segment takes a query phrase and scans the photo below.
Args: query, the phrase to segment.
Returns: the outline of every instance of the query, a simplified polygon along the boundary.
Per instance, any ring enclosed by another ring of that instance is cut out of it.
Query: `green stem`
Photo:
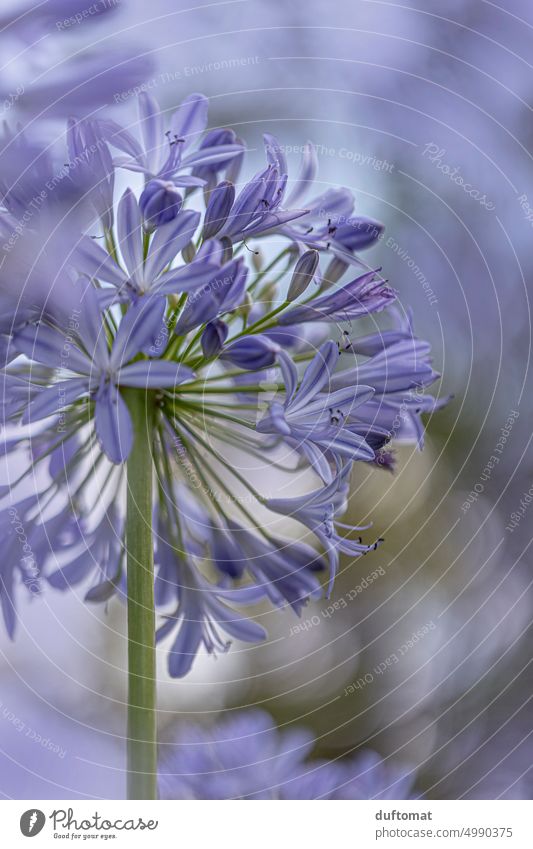
[[[152,522],[153,444],[154,403],[149,393],[134,389],[124,392],[132,418],[134,433],[134,444],[127,463],[127,517],[126,532],[127,554],[128,626],[128,799],[157,799],[157,750],[154,579]]]

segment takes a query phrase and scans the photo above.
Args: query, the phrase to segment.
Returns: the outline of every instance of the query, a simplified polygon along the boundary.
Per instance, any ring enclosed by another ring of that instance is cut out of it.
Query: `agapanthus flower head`
[[[237,184],[245,150],[231,130],[207,130],[207,99],[191,94],[167,120],[154,99],[145,94],[140,97],[140,133],[100,119],[70,121],[68,182],[53,182],[60,192],[68,184],[73,205],[91,213],[69,218],[69,231],[44,226],[51,216],[53,191],[23,230],[20,245],[36,240],[40,250],[17,253],[7,241],[2,248],[9,276],[0,275],[0,337],[4,446],[9,468],[26,449],[34,466],[12,477],[6,503],[24,522],[41,581],[59,590],[85,583],[87,601],[97,603],[125,594],[126,496],[134,446],[146,452],[151,468],[159,641],[168,641],[170,674],[186,675],[198,651],[225,652],[233,639],[256,644],[268,635],[252,614],[267,604],[301,614],[304,607],[332,587],[341,554],[353,559],[374,551],[381,541],[372,528],[344,525],[352,469],[358,461],[391,468],[390,439],[422,441],[421,412],[432,412],[440,403],[424,391],[438,376],[431,366],[429,346],[414,335],[411,319],[402,313],[395,291],[377,271],[356,272],[358,251],[373,244],[380,225],[352,216],[353,198],[346,189],[330,190],[300,207],[317,169],[313,147],[307,144],[299,177],[291,182],[281,144],[266,133],[266,165],[254,176]],[[17,189],[3,189],[2,234],[11,232],[32,193],[58,166],[46,156],[42,168],[27,171]],[[16,596],[28,570],[10,543],[10,559],[2,567],[1,604],[9,633],[14,634]],[[113,189],[117,167],[142,173],[145,186],[126,188],[115,207]],[[138,398],[143,398],[147,431],[140,438],[131,415]],[[357,321],[370,318],[376,330],[357,335]],[[325,270],[336,261],[338,280],[332,287]],[[301,529],[291,536],[285,532],[288,519]],[[279,249],[273,256],[269,238],[273,233]],[[36,489],[28,502],[28,482]]]
[[[372,750],[364,750],[357,754],[330,761],[310,758],[315,744],[314,736],[304,728],[292,725],[279,730],[269,715],[262,710],[246,710],[207,728],[190,724],[181,729],[175,741],[165,747],[160,766],[160,790],[162,798],[180,800],[195,799],[212,800],[233,799],[260,800],[329,799],[333,800],[390,799],[411,799],[416,772],[404,764],[382,759]]]

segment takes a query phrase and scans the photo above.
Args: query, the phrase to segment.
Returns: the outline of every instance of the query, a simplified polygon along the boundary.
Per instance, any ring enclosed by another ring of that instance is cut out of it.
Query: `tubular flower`
[[[26,204],[58,168],[47,156],[36,170],[21,168],[22,182],[10,181],[12,158],[0,159],[0,232],[17,236],[4,242],[0,278],[1,421],[11,485],[3,490],[0,520],[9,529],[13,514],[22,525],[33,560],[20,560],[17,537],[9,534],[8,558],[0,573],[0,602],[9,635],[16,629],[16,597],[22,584],[63,590],[83,584],[89,604],[125,596],[128,483],[139,438],[136,399],[145,403],[145,450],[151,471],[158,640],[167,648],[170,675],[185,676],[199,651],[225,652],[233,639],[255,644],[268,636],[254,616],[260,603],[296,613],[322,594],[327,569],[330,592],[341,554],[356,558],[376,548],[380,540],[343,523],[353,465],[362,461],[391,469],[390,439],[422,442],[422,415],[443,403],[424,392],[435,379],[427,343],[415,337],[410,317],[403,319],[396,292],[374,271],[343,281],[343,271],[357,263],[356,251],[373,243],[368,222],[354,225],[351,193],[337,188],[300,207],[317,167],[312,148],[307,146],[299,178],[292,184],[280,142],[266,134],[266,166],[249,180],[237,185],[245,148],[228,129],[206,132],[207,100],[191,94],[171,117],[169,131],[154,99],[140,96],[140,137],[112,122],[99,119],[69,122],[70,177],[58,180],[24,229],[16,230]],[[127,187],[114,209],[113,189],[116,168],[141,172],[147,181],[139,191]],[[266,252],[270,233],[282,250],[263,264],[257,258],[259,239]],[[325,263],[337,262],[338,282],[325,294]],[[384,327],[358,337],[356,322],[369,316]],[[13,473],[22,450],[28,452],[33,467]],[[299,524],[298,535],[286,537],[287,517]],[[343,226],[320,221],[324,208],[328,219],[348,217]]]

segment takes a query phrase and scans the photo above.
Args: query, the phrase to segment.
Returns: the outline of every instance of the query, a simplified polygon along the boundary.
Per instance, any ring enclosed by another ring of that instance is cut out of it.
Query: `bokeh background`
[[[260,166],[263,130],[275,133],[287,148],[290,167],[297,170],[301,146],[309,138],[318,148],[321,185],[347,185],[356,195],[358,212],[380,219],[386,226],[384,237],[365,259],[382,267],[405,305],[414,307],[417,333],[431,340],[443,394],[452,393],[453,401],[429,422],[425,452],[401,448],[396,475],[359,466],[350,502],[350,516],[359,525],[371,518],[386,543],[373,555],[354,564],[345,560],[331,600],[309,606],[300,624],[290,613],[271,615],[269,643],[252,649],[237,645],[218,661],[201,655],[190,677],[180,682],[168,679],[161,650],[160,721],[162,739],[172,739],[182,721],[213,722],[219,715],[253,704],[268,710],[280,724],[297,723],[311,728],[317,736],[316,756],[335,757],[369,747],[417,772],[417,791],[431,798],[531,798],[533,783],[532,555],[531,423],[532,419],[530,290],[533,271],[533,5],[527,0],[417,0],[339,0],[334,4],[310,0],[231,0],[194,5],[180,0],[104,0],[108,8],[66,28],[52,12],[46,34],[13,24],[18,2],[2,15],[0,86],[5,120],[33,124],[41,112],[45,130],[66,115],[84,110],[126,122],[135,115],[135,88],[142,84],[169,110],[193,90],[210,98],[210,126],[231,125],[245,141]],[[15,643],[0,634],[0,794],[10,798],[121,797],[124,793],[125,614],[118,601],[105,608],[85,606],[82,592],[65,595],[51,592],[24,605]],[[97,95],[89,85],[94,66],[100,68]],[[64,95],[61,82],[75,79]]]

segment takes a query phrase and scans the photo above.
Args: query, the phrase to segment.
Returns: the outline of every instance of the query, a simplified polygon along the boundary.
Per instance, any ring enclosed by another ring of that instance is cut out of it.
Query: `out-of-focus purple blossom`
[[[115,36],[112,53],[113,61],[109,60],[109,35],[107,47],[80,48],[75,35],[81,23],[96,31],[102,18],[108,19],[121,8],[119,3],[95,3],[88,14],[85,0],[48,0],[35,4],[19,3],[13,10],[0,15],[0,26],[3,34],[5,59],[0,81],[0,96],[27,118],[38,116],[46,119],[74,112],[78,115],[88,115],[96,108],[109,104],[112,93],[118,93],[141,85],[153,69],[153,59],[147,55],[142,56],[135,45],[118,42],[119,34]],[[31,53],[31,63],[27,59],[27,53]]]
[[[113,224],[113,198],[115,178],[113,165],[110,152],[97,122],[89,119],[78,121],[71,119],[68,124],[67,137],[69,160],[65,167],[68,168],[68,177],[84,199],[90,201],[105,229],[110,230]]]
[[[396,763],[388,763],[371,751],[333,761],[309,760],[314,744],[314,736],[305,729],[291,726],[283,730],[277,728],[269,715],[262,711],[251,709],[221,721],[211,728],[189,725],[180,731],[175,742],[165,746],[159,769],[161,798],[183,800],[275,799],[280,800],[303,799],[407,799],[411,797],[415,775],[413,770]]]

